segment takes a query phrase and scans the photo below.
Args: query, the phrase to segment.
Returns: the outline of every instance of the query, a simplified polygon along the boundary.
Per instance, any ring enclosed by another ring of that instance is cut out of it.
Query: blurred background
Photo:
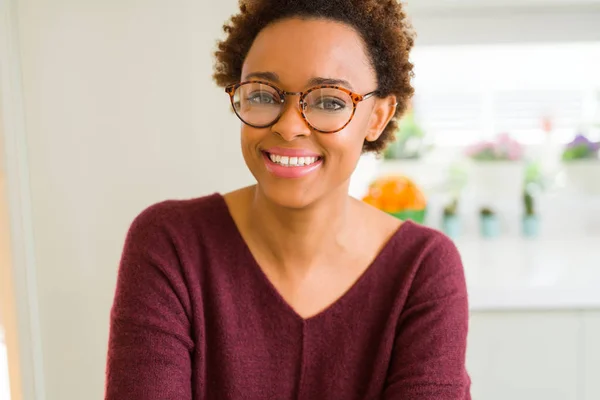
[[[600,0],[410,0],[407,5],[418,35],[414,57],[416,94],[411,108],[402,121],[397,141],[382,157],[364,156],[352,180],[351,194],[389,212],[442,230],[455,240],[465,263],[471,311],[468,363],[475,400],[600,400],[600,159]],[[145,206],[169,198],[186,198],[227,191],[253,182],[239,151],[239,122],[229,110],[227,95],[212,82],[212,54],[223,23],[236,9],[236,0],[210,1],[0,0],[0,400],[77,400],[102,398],[109,315],[121,249],[129,223]]]

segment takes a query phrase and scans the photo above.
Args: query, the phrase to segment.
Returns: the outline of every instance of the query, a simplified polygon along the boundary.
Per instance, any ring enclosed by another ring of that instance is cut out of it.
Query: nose
[[[287,141],[292,141],[299,137],[305,137],[311,135],[311,129],[307,122],[303,116],[300,107],[298,95],[293,95],[291,96],[287,96],[284,105],[284,109],[282,114],[278,121],[271,127],[272,131]]]

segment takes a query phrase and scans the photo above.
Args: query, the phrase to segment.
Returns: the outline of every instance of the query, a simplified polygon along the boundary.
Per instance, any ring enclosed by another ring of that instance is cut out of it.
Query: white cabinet
[[[584,337],[582,350],[584,371],[582,382],[583,382],[583,400],[596,400],[600,399],[600,311],[588,312],[583,313],[583,323],[584,327],[583,336]]]
[[[578,395],[578,351],[581,323],[580,315],[575,312],[550,313],[542,312],[475,312],[471,316],[469,342],[467,356],[467,366],[472,379],[472,396],[474,400],[579,400]],[[598,330],[596,338],[600,337],[600,318],[596,321]],[[596,358],[595,362],[600,363],[600,358]],[[592,399],[600,399],[599,395]]]
[[[561,7],[586,7],[600,5],[600,0],[406,0],[408,7],[416,12],[427,11],[437,11],[449,9],[476,9],[486,9],[502,7],[504,9],[525,9],[538,8]]]

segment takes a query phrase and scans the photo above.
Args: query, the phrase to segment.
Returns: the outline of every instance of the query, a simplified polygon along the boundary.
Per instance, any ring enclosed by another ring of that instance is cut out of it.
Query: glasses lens
[[[339,89],[327,88],[321,88],[310,92],[305,98],[305,115],[309,123],[316,129],[325,132],[334,132],[341,129],[349,122],[352,117],[354,106],[352,99],[349,94]]]
[[[250,125],[258,127],[265,127],[271,125],[279,116],[283,106],[281,102],[281,97],[275,89],[267,85],[251,82],[238,87],[233,98],[233,106],[236,113],[243,122]]]

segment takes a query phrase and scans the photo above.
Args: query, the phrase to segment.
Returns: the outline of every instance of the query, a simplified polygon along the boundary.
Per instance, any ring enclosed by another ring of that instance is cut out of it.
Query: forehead
[[[355,90],[372,90],[376,80],[375,74],[371,66],[361,37],[353,28],[342,23],[321,19],[294,19],[280,21],[263,29],[256,38],[245,60],[242,71],[242,80],[251,72],[272,72],[278,75],[286,90],[297,90],[304,88],[309,79],[317,77],[348,80]]]

